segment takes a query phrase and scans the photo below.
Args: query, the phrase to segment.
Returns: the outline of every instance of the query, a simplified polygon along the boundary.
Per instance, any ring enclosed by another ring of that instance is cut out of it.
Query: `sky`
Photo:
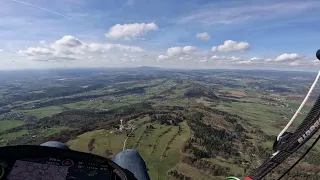
[[[173,68],[204,69],[217,69],[221,68],[234,69],[263,69],[286,70],[319,71],[320,61],[316,59],[315,54],[320,47],[320,10],[320,2],[316,0],[269,0],[265,1],[247,0],[105,0],[0,0],[0,70],[24,69],[61,68],[130,67],[147,66]]]

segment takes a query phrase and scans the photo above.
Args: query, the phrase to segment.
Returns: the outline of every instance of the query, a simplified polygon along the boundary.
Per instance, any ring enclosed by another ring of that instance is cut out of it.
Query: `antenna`
[[[120,124],[119,131],[122,132],[124,128],[123,123],[123,119],[120,119]]]

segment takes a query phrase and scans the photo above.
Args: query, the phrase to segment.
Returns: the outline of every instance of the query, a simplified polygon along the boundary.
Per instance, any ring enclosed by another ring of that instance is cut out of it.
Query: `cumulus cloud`
[[[296,60],[302,56],[296,53],[288,54],[289,53],[285,53],[283,54],[282,54],[277,57],[276,57],[275,61],[289,61]]]
[[[216,60],[224,60],[233,61],[237,61],[241,59],[240,57],[230,56],[219,56],[215,55],[211,57],[211,59]]]
[[[209,40],[210,39],[210,35],[206,32],[202,32],[204,33],[198,33],[196,36],[196,38],[203,40]]]
[[[223,45],[215,46],[212,47],[212,51],[215,52],[231,52],[238,51],[242,52],[246,51],[250,49],[250,44],[246,42],[238,42],[231,40],[226,40]]]
[[[186,46],[182,48],[182,51],[186,53],[189,53],[194,52],[198,49],[196,47],[192,46]]]
[[[160,28],[154,23],[135,23],[133,24],[117,24],[111,27],[105,35],[108,39],[115,40],[122,39],[126,40],[130,40],[137,39],[143,37],[149,32],[158,30]]]
[[[264,58],[256,57],[245,57],[237,56],[219,56],[215,55],[210,58],[214,61],[221,62],[223,62],[227,64],[240,64],[249,65],[256,64],[254,65],[261,64],[266,64],[268,59]],[[273,63],[275,63],[274,61]]]
[[[295,62],[290,62],[289,65],[292,66],[297,66],[301,64],[297,61],[293,61]]]
[[[60,60],[74,60],[84,55],[92,56],[92,53],[97,54],[101,54],[113,52],[124,52],[139,53],[145,51],[141,47],[133,46],[129,46],[120,44],[102,43],[85,43],[74,37],[74,36],[67,35],[47,46],[43,47],[30,47],[24,50],[19,50],[18,54],[25,56],[32,60],[50,61],[55,59]]]
[[[156,58],[159,60],[165,60],[169,58],[168,56],[164,55],[160,55]]]
[[[262,63],[267,61],[267,59],[257,57],[253,57],[251,58],[247,58],[249,59],[239,61],[238,64],[251,64],[258,63]]]
[[[53,49],[50,49],[38,47],[31,47],[27,48],[27,49],[23,51],[24,50],[21,50],[18,52],[28,56],[34,56],[41,55],[39,56],[45,55],[43,56],[49,55],[53,55],[54,52]]]
[[[73,36],[69,35],[66,35],[64,36],[60,39],[55,42],[51,45],[53,48],[62,47],[62,48],[67,47],[67,48],[70,47],[78,47],[83,45],[83,43],[79,40]]]
[[[168,56],[177,56],[191,53],[196,51],[197,49],[196,47],[192,46],[186,46],[184,47],[174,47],[168,48],[167,53]]]
[[[136,46],[130,46],[118,44],[106,44],[96,43],[92,43],[85,46],[87,49],[88,50],[92,52],[102,52],[102,53],[113,50],[117,50],[131,52],[142,52],[145,50],[141,48]]]
[[[181,55],[182,53],[182,48],[180,47],[170,47],[172,48],[168,48],[167,52],[168,56],[172,56]]]

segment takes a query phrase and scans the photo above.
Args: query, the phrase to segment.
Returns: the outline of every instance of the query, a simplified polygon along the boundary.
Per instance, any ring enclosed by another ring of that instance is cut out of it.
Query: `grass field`
[[[177,171],[182,173],[186,176],[191,177],[193,179],[201,180],[205,180],[212,179],[213,177],[202,171],[191,166],[187,164],[181,163],[180,163],[176,165],[175,168]],[[215,180],[225,180],[225,178],[221,177],[215,177],[214,176]]]
[[[228,112],[232,114],[236,114],[242,117],[246,120],[249,120],[250,123],[259,127],[266,133],[276,135],[278,132],[280,128],[277,128],[273,126],[278,121],[279,121],[283,120],[279,114],[282,113],[286,113],[288,112],[284,109],[279,108],[258,103],[247,103],[234,102],[230,103],[221,103],[216,107],[214,108],[224,111]]]
[[[243,168],[233,164],[226,162],[222,162],[224,161],[219,160],[219,158],[215,157],[217,158],[207,159],[207,161],[213,162],[211,163],[215,164],[225,167],[229,167],[230,169],[230,173],[233,174],[244,174],[244,170]]]
[[[20,120],[3,120],[5,121],[0,121],[0,132],[10,129],[20,126],[24,124],[24,121]]]
[[[153,95],[160,94],[164,91],[165,91],[177,85],[177,83],[172,80],[168,80],[164,82],[163,82],[160,84],[156,86],[144,89],[146,90],[146,95]]]
[[[61,113],[62,112],[61,107],[55,106],[50,106],[42,108],[28,110],[24,110],[21,112],[26,112],[30,113],[35,116],[39,119],[45,117],[49,117],[55,114]]]
[[[14,140],[16,138],[28,133],[28,131],[26,130],[20,130],[22,131],[18,131],[13,133],[4,134],[0,136],[0,145],[5,145],[7,141],[8,142]]]
[[[100,100],[86,101],[82,101],[74,103],[64,104],[64,106],[69,108],[72,109],[88,109],[86,108],[95,109],[112,109],[117,108],[131,104],[137,103],[140,101],[139,97],[131,96],[123,96],[124,102],[114,103],[107,103],[103,102]]]
[[[91,102],[89,101],[80,101],[80,102],[65,104],[63,105],[66,107],[73,109],[78,109],[78,108],[80,109],[87,108]]]
[[[42,130],[39,135],[44,137],[48,137],[49,136],[60,132],[64,130],[71,129],[68,127],[60,126],[58,127],[50,128]]]
[[[137,120],[131,120],[130,123],[139,126],[128,139],[127,142],[126,149],[131,148],[135,148],[144,159],[149,169],[149,173],[152,179],[166,179],[166,172],[177,164],[180,159],[180,151],[182,144],[190,137],[190,130],[185,121],[180,124],[180,131],[179,131],[179,126],[168,126],[157,124],[151,124],[149,121],[149,117],[145,117]],[[72,140],[67,143],[72,149],[89,153],[88,146],[89,141],[93,138],[95,139],[94,146],[92,153],[102,155],[105,151],[109,152],[109,156],[110,158],[122,151],[124,141],[126,137],[126,133],[120,133],[118,134],[109,130],[97,130],[80,135],[76,140]],[[147,128],[150,124],[154,128]]]

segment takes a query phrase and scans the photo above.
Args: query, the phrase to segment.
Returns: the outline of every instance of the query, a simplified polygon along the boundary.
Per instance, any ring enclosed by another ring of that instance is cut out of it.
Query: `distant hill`
[[[162,70],[163,68],[158,67],[144,66],[140,66],[142,67],[138,67],[134,69],[145,70]]]
[[[194,98],[207,97],[211,99],[218,99],[218,98],[214,92],[210,89],[206,89],[206,88],[201,86],[199,87],[193,86],[189,88],[185,91],[184,96],[185,97],[190,98]]]

